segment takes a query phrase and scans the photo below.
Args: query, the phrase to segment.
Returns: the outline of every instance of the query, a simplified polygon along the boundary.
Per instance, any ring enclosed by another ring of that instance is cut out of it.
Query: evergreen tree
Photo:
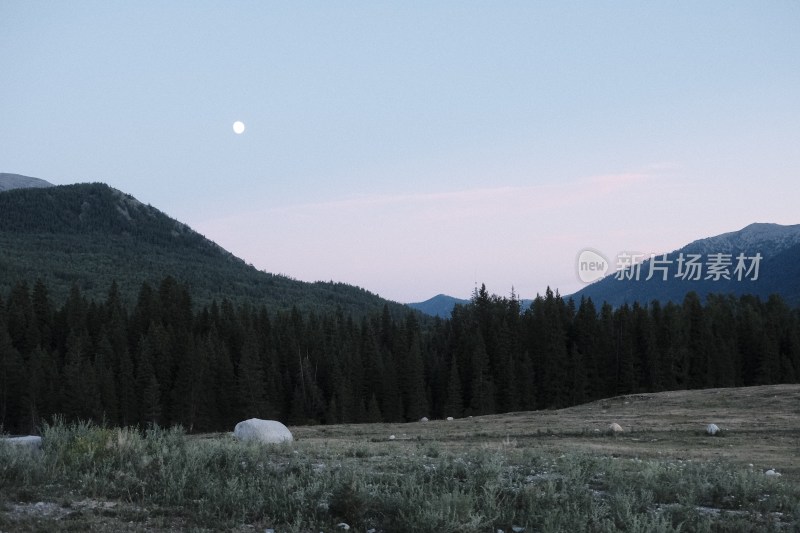
[[[419,338],[417,332],[410,332],[411,338],[409,347],[403,348],[404,360],[402,367],[401,382],[406,420],[412,421],[428,415],[428,410],[421,352]]]
[[[243,418],[263,418],[267,417],[268,408],[264,388],[265,379],[260,357],[258,353],[258,347],[253,336],[249,335],[245,340],[242,350],[237,376],[238,386],[238,398],[240,406],[240,412]]]
[[[707,324],[704,310],[697,294],[691,291],[684,299],[683,305],[687,344],[688,364],[688,388],[693,389],[708,387],[712,381],[711,377],[713,372],[711,367],[710,346],[710,331]]]
[[[460,418],[463,414],[463,402],[461,382],[458,366],[455,357],[453,357],[450,366],[447,390],[447,397],[443,412],[443,416],[451,416],[455,418]]]
[[[21,418],[23,414],[23,407],[20,401],[24,388],[25,379],[24,372],[24,363],[22,357],[13,345],[5,324],[0,321],[0,427],[7,431],[14,431],[21,425]]]
[[[107,337],[103,335],[98,344],[97,352],[95,356],[94,369],[96,380],[97,392],[99,403],[99,409],[102,419],[112,425],[117,425],[120,423],[119,416],[119,407],[113,363],[113,349]]]
[[[372,394],[370,398],[369,403],[367,407],[366,422],[371,423],[378,423],[383,422],[383,417],[375,394]]]
[[[482,337],[479,334],[471,358],[472,376],[471,396],[469,405],[470,411],[473,415],[493,414],[494,410],[494,385],[491,380],[488,363],[488,358]]]

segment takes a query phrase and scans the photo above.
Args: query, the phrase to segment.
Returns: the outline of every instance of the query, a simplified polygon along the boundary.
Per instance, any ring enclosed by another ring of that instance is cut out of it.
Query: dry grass
[[[774,468],[786,475],[800,478],[800,385],[775,385],[743,388],[678,391],[623,396],[560,410],[513,413],[452,420],[434,420],[424,423],[319,426],[290,428],[296,439],[326,445],[385,441],[398,449],[424,441],[434,441],[454,450],[484,445],[525,447],[550,452],[556,451],[591,452],[622,457],[692,460],[723,460],[764,470]],[[705,434],[705,426],[713,422],[721,428],[721,434],[714,438]],[[620,424],[626,432],[617,436],[607,435],[607,427],[614,422]],[[389,435],[395,435],[397,440],[389,441]]]
[[[775,386],[630,395],[566,409],[414,423],[291,427],[297,442],[291,445],[266,446],[241,444],[227,434],[186,436],[180,429],[112,430],[86,423],[53,425],[46,429],[42,454],[19,453],[0,446],[0,531],[262,531],[270,527],[282,532],[334,531],[336,522],[349,521],[358,531],[455,533],[509,530],[514,523],[524,525],[527,531],[710,531],[797,530],[800,508],[800,385]],[[712,421],[722,429],[720,436],[708,437],[704,428]],[[625,428],[622,434],[612,435],[606,430],[613,421]],[[780,479],[761,474],[769,467],[782,472]]]

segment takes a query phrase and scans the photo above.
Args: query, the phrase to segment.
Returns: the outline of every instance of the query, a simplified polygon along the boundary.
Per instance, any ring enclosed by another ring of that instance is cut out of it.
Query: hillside
[[[427,315],[443,318],[450,318],[454,307],[459,304],[466,304],[470,301],[442,294],[440,294],[422,302],[418,302],[406,304],[410,307],[418,310]]]
[[[406,308],[400,304],[389,302],[365,290],[341,283],[325,282],[309,283],[259,271],[183,224],[160,211],[104,184],[95,183],[39,188],[18,188],[0,193],[0,294],[4,294],[19,280],[27,280],[31,286],[36,279],[42,279],[49,288],[54,301],[63,301],[74,283],[90,298],[103,299],[113,280],[117,282],[123,299],[132,303],[145,280],[156,286],[168,274],[189,286],[195,305],[225,298],[262,305],[272,310],[296,307],[302,310],[324,311],[339,308],[358,314],[381,310],[387,302],[394,313]]]
[[[693,290],[704,299],[708,294],[756,295],[765,300],[770,294],[778,294],[792,306],[800,306],[800,225],[784,225],[760,223],[754,223],[740,230],[698,240],[668,254],[666,268],[667,279],[663,279],[664,271],[654,270],[654,276],[647,281],[652,261],[648,259],[641,264],[639,279],[620,279],[613,273],[571,295],[577,302],[584,296],[598,303],[606,301],[615,306],[633,302],[646,303],[656,300],[663,302],[681,302],[686,294]],[[682,254],[686,259],[691,255],[699,256],[702,269],[698,280],[678,276],[679,268],[678,259]],[[707,267],[716,254],[726,254],[731,264],[725,269],[729,279],[722,278],[714,279]],[[748,274],[744,270],[740,280],[735,271],[739,254],[744,254],[746,268],[752,267],[754,256],[760,254],[757,279],[754,270]],[[613,270],[616,260],[609,258]]]
[[[38,188],[53,187],[54,185],[44,180],[15,174],[5,173],[0,173],[0,192],[14,189],[27,188]]]
[[[297,438],[317,444],[368,441],[378,442],[393,434],[404,444],[413,449],[419,441],[444,443],[451,450],[460,450],[509,442],[515,447],[560,453],[579,452],[635,458],[677,458],[700,461],[724,460],[744,466],[751,464],[760,469],[775,468],[786,474],[800,475],[800,461],[795,453],[797,440],[800,435],[800,384],[717,389],[686,390],[618,396],[562,409],[519,412],[457,419],[453,421],[434,420],[426,424],[380,424],[320,426],[291,428]],[[722,429],[721,438],[711,439],[703,431],[708,423],[714,423]],[[611,422],[623,426],[624,433],[615,437],[606,436],[606,431]]]

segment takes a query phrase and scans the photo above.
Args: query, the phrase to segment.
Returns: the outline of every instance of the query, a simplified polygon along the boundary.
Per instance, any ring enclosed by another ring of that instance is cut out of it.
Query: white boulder
[[[452,421],[455,419],[451,416],[448,416],[446,420],[448,421]]]
[[[610,424],[608,429],[609,433],[614,434],[619,434],[624,432],[623,428],[617,423],[613,423],[611,424]]]
[[[706,429],[706,433],[711,436],[715,436],[720,430],[719,428],[716,424],[710,423],[712,424],[708,424]]]
[[[782,475],[774,469],[770,469],[766,471],[765,470],[765,475],[769,477],[778,477]]]
[[[293,441],[293,436],[287,427],[283,423],[276,421],[253,418],[248,420],[240,422],[235,426],[234,433],[234,437],[245,442],[252,441],[271,444]]]
[[[38,436],[21,436],[17,437],[9,437],[0,439],[0,442],[2,442],[16,446],[27,448],[33,451],[41,450],[42,444],[42,437]]]
[[[423,422],[427,422],[430,420],[426,417],[423,417],[418,421]]]

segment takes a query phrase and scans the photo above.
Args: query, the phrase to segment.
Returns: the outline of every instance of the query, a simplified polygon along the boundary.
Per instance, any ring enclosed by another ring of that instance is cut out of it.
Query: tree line
[[[680,303],[596,307],[589,298],[576,302],[548,289],[523,310],[519,298],[490,295],[482,285],[467,305],[456,306],[450,319],[424,319],[414,310],[398,317],[387,309],[357,319],[341,310],[334,312],[271,311],[248,303],[237,305],[227,299],[196,309],[187,287],[168,276],[158,286],[142,283],[135,305],[126,307],[114,282],[103,300],[87,299],[75,285],[63,305],[55,306],[43,281],[17,283],[0,302],[0,426],[7,433],[34,432],[41,422],[59,414],[68,419],[90,419],[109,425],[179,424],[192,431],[230,430],[240,420],[253,417],[278,419],[290,424],[413,421],[425,416],[438,418],[564,407],[622,394],[669,390],[800,382],[800,314],[774,295],[766,299],[710,295],[704,302],[692,292]]]

